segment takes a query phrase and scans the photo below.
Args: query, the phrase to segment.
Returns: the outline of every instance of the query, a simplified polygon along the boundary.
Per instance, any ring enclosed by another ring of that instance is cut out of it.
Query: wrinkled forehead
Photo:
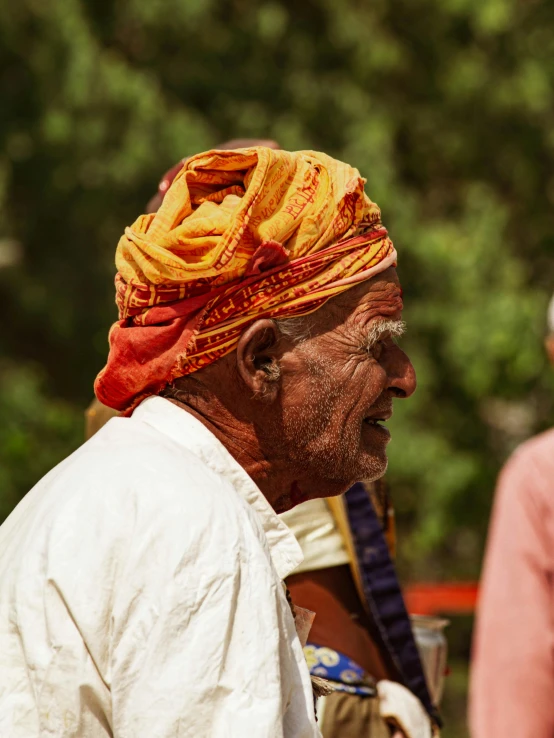
[[[331,332],[335,330],[351,329],[365,333],[376,321],[391,320],[398,321],[402,320],[402,291],[395,268],[391,267],[370,280],[356,285],[330,300],[312,314],[310,332],[312,337]]]
[[[355,286],[330,301],[322,310],[326,309],[335,326],[341,323],[349,323],[365,325],[377,319],[401,319],[403,306],[401,286],[395,268],[392,267],[372,279]]]

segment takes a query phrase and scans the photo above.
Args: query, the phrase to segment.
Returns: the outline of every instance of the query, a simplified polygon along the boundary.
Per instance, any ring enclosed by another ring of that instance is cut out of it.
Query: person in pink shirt
[[[469,708],[471,738],[554,738],[554,428],[521,445],[508,461],[499,478],[486,550],[473,648]],[[546,348],[554,364],[554,297],[549,308]]]

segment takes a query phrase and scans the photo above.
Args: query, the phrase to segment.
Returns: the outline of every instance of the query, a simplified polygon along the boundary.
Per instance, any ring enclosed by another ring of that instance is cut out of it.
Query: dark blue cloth
[[[431,699],[403,597],[381,524],[375,512],[368,493],[363,484],[357,483],[345,495],[346,506],[360,573],[364,595],[376,625],[381,642],[398,672],[402,682],[421,702],[430,716],[440,725],[441,721],[438,712]]]

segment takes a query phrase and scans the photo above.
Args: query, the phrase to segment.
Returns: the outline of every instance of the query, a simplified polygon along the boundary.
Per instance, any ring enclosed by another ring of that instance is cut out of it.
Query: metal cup
[[[420,655],[431,698],[435,705],[439,704],[442,696],[446,671],[447,653],[447,641],[443,630],[449,623],[448,619],[424,615],[410,615],[414,636]]]

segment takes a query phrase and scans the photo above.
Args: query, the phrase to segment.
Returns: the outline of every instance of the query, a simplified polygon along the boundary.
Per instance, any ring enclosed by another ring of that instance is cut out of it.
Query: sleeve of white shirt
[[[79,626],[90,654],[102,650],[106,635],[103,627],[97,632],[93,610],[109,612],[109,647],[103,679],[110,689],[112,706],[111,725],[114,738],[159,738],[217,736],[279,736],[297,733],[290,728],[289,703],[298,699],[292,687],[305,679],[293,654],[300,648],[281,584],[272,566],[265,536],[252,510],[227,483],[201,465],[188,464],[186,483],[175,479],[174,469],[164,474],[165,459],[161,459],[161,472],[141,474],[131,490],[116,486],[102,496],[114,499],[102,513],[101,524],[96,518],[98,505],[86,500],[80,510],[80,518],[86,518],[71,568],[64,565],[58,570],[75,574],[82,556],[89,581],[70,582],[60,573],[56,586],[61,593],[69,593],[66,607],[86,624]],[[90,558],[97,562],[91,577]],[[81,603],[71,603],[78,591]]]
[[[289,697],[282,689],[290,680],[280,671],[294,662],[291,658],[282,658],[281,649],[288,648],[294,636],[282,607],[280,585],[276,577],[269,576],[269,556],[246,504],[237,500],[234,490],[213,490],[214,482],[202,477],[197,481],[189,479],[189,486],[196,491],[196,498],[183,501],[181,494],[171,495],[160,505],[159,499],[138,523],[114,612],[112,675],[114,738],[136,738],[140,736],[277,736],[283,733],[282,721]],[[289,642],[281,644],[281,633]]]

